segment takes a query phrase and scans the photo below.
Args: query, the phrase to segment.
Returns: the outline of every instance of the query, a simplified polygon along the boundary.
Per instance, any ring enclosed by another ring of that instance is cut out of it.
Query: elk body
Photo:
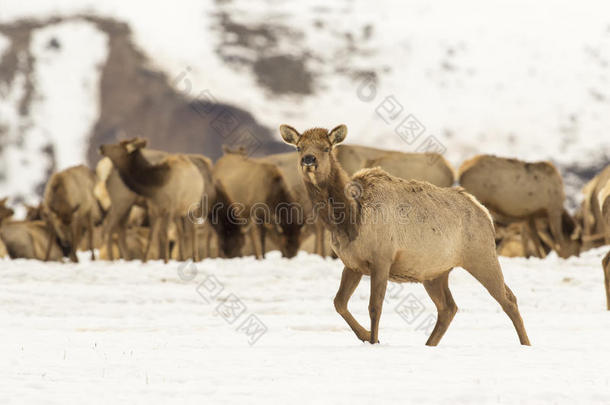
[[[149,258],[152,244],[157,236],[160,241],[161,255],[166,263],[169,259],[169,245],[168,228],[171,223],[175,223],[177,229],[179,246],[184,247],[186,238],[185,233],[187,229],[191,234],[191,256],[195,262],[199,260],[198,254],[196,224],[188,220],[189,210],[201,203],[204,189],[204,181],[197,166],[187,157],[180,155],[168,155],[158,163],[152,164],[145,157],[141,150],[146,146],[146,141],[141,139],[123,141],[118,144],[101,146],[100,152],[111,159],[125,185],[134,192],[148,199],[151,222],[151,227],[145,260]]]
[[[571,254],[578,253],[578,243],[572,240],[565,234],[562,223],[562,218],[568,214],[564,209],[565,195],[561,176],[555,167],[549,162],[541,162],[531,163],[488,155],[479,155],[465,162],[459,169],[459,184],[473,195],[495,215],[505,220],[512,221],[527,221],[533,235],[537,234],[534,220],[539,217],[547,217],[551,233],[554,240],[553,247],[561,257],[567,257]]]
[[[317,128],[306,131],[301,135],[292,127],[283,124],[279,130],[285,142],[296,146],[301,173],[312,203],[324,205],[320,215],[332,236],[332,248],[345,265],[339,289],[334,301],[336,310],[345,320],[360,340],[378,344],[378,329],[387,282],[422,282],[438,310],[437,323],[426,344],[437,346],[458,309],[448,288],[448,276],[453,267],[462,266],[479,281],[497,301],[512,321],[522,344],[528,345],[529,341],[518,308],[516,298],[504,282],[503,275],[496,255],[493,223],[488,211],[469,194],[460,189],[440,188],[425,182],[403,180],[392,176],[378,168],[365,169],[357,173],[350,179],[338,162],[332,150],[347,135],[347,129],[343,124],[330,131]],[[371,326],[368,331],[356,321],[347,308],[348,301],[364,274],[371,277],[369,311]]]
[[[228,152],[216,162],[213,170],[214,178],[221,183],[230,201],[237,206],[236,214],[243,230],[249,235],[258,259],[264,258],[265,252],[265,236],[268,227],[272,227],[279,235],[278,246],[284,257],[294,257],[298,251],[303,220],[299,217],[302,213],[294,202],[282,175],[279,169],[273,164],[249,158],[242,153],[236,153]]]
[[[416,180],[425,181],[440,187],[448,187],[452,186],[455,180],[455,175],[452,167],[442,155],[435,153],[408,153],[389,151],[384,156],[377,158],[368,160],[365,164],[367,168],[379,167],[393,176],[408,180]]]
[[[53,233],[58,237],[62,246],[70,249],[69,257],[74,262],[79,262],[76,253],[79,246],[84,232],[88,234],[88,245],[91,251],[91,259],[95,260],[93,237],[95,223],[101,221],[101,211],[93,192],[97,180],[95,173],[82,164],[53,174],[46,186],[42,206],[43,216],[50,228],[46,259],[50,258],[53,241]]]

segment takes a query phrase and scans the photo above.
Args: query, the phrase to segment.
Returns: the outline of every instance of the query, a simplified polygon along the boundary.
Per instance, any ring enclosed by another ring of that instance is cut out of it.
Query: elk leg
[[[531,240],[533,244],[536,251],[536,257],[543,258],[547,255],[542,245],[542,243],[539,237],[534,218],[530,218],[527,223],[524,227],[524,230],[526,230],[528,236]],[[526,247],[524,245],[524,250]],[[553,247],[553,244],[550,245]]]
[[[52,247],[52,243],[55,235],[52,226],[51,226],[47,224],[47,231],[49,236],[47,240],[46,252],[45,253],[44,262],[49,261]]]
[[[169,259],[169,229],[170,219],[168,213],[164,213],[162,217],[161,223],[160,236],[161,244],[160,246],[164,263],[168,263]]]
[[[334,299],[334,304],[336,311],[340,314],[360,340],[364,342],[370,341],[371,333],[361,326],[348,310],[348,302],[359,283],[363,275],[344,266],[339,289]]]
[[[555,243],[553,247],[557,252],[560,257],[565,258],[566,251],[564,251],[566,246],[563,235],[562,228],[562,214],[561,210],[557,211],[551,211],[548,216],[551,233],[555,241]]]
[[[423,284],[428,294],[434,303],[437,309],[437,319],[436,324],[429,338],[425,344],[429,346],[436,346],[441,340],[449,326],[457,311],[457,306],[454,301],[448,286],[449,271],[441,276],[431,281],[424,281]]]
[[[153,244],[157,238],[160,224],[160,220],[154,216],[151,216],[150,221],[150,228],[147,243],[146,250],[143,261],[145,264],[149,260],[151,251]]]
[[[185,229],[182,217],[177,217],[174,222],[175,222],[176,228],[178,248],[179,258],[180,261],[185,261],[186,259],[185,254],[185,250],[187,242],[187,236],[185,233]]]
[[[371,323],[371,334],[369,342],[372,344],[379,343],[378,336],[379,323],[382,311],[383,303],[390,271],[390,265],[386,266],[377,266],[371,270],[371,274],[370,276],[371,280],[370,289],[369,312]]]
[[[472,275],[487,289],[490,294],[501,306],[503,310],[511,320],[517,332],[521,345],[530,345],[529,341],[518,307],[516,298],[504,281],[500,265],[496,257],[482,264],[480,260],[476,263],[463,267]]]
[[[192,234],[192,242],[191,246],[193,261],[198,262],[200,261],[199,249],[198,234],[197,224],[189,221],[185,218],[184,220],[190,222],[190,227]],[[204,226],[205,228],[205,223]]]
[[[258,226],[261,250],[261,254],[263,259],[265,258],[266,248],[265,237],[266,239],[266,229],[263,223]]]
[[[607,310],[610,310],[610,253],[609,251],[602,261],[602,265],[604,270],[604,279],[606,295],[607,303]]]
[[[73,262],[78,263],[79,261],[76,252],[80,243],[81,239],[81,230],[80,221],[74,217],[70,228],[71,232],[70,251],[70,258]]]
[[[91,260],[95,262],[94,243],[94,225],[93,216],[91,212],[89,212],[88,215],[88,241],[89,247],[91,254]]]
[[[126,260],[131,260],[127,243],[126,236],[126,227],[123,223],[119,227],[118,241],[119,253],[120,257],[121,257]]]
[[[249,236],[254,250],[256,259],[262,259],[262,254],[260,253],[262,249],[260,245],[260,240],[257,235],[258,227],[256,224],[250,224]]]

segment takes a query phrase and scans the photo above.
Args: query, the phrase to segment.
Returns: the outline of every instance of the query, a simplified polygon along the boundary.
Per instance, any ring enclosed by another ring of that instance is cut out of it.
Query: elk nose
[[[302,166],[312,166],[316,164],[317,162],[315,156],[314,156],[310,154],[308,155],[306,155],[302,158],[301,163]]]

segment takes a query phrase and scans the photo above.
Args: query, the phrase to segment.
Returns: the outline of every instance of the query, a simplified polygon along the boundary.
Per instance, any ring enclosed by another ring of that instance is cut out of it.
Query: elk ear
[[[280,133],[284,142],[291,145],[296,146],[297,143],[300,136],[300,135],[297,130],[292,127],[288,125],[281,125],[280,128]]]
[[[347,127],[343,124],[336,127],[330,131],[328,137],[331,144],[334,145],[341,143],[345,138],[347,134]]]
[[[7,202],[8,201],[8,197],[4,197],[6,198],[0,199],[0,206],[4,206]]]

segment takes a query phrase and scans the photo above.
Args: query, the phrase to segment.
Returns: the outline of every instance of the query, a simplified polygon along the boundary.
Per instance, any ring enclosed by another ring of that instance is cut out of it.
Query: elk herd
[[[583,187],[583,204],[574,217],[564,208],[565,194],[561,175],[551,162],[532,163],[482,154],[464,162],[457,173],[441,155],[430,153],[405,153],[342,143],[348,132],[343,124],[331,130],[316,128],[301,132],[287,125],[280,126],[280,136],[297,151],[254,158],[241,149],[224,148],[224,155],[214,163],[204,155],[172,154],[147,148],[146,140],[138,138],[100,146],[101,159],[94,171],[81,164],[51,175],[39,207],[28,207],[26,220],[14,220],[6,198],[0,201],[0,257],[78,262],[77,250],[89,250],[93,259],[116,260],[194,260],[218,257],[228,258],[251,255],[261,260],[269,250],[278,250],[288,259],[302,251],[339,258],[345,264],[335,302],[336,309],[360,340],[378,343],[378,328],[387,282],[421,282],[438,310],[437,323],[426,344],[438,344],[458,309],[448,287],[449,271],[460,266],[475,277],[496,300],[513,323],[521,344],[530,344],[513,294],[504,281],[497,255],[545,257],[552,249],[565,258],[610,242],[610,165]],[[346,305],[364,274],[371,277],[369,312],[370,330],[365,329],[350,313]],[[603,260],[607,306],[610,311],[610,251]]]

